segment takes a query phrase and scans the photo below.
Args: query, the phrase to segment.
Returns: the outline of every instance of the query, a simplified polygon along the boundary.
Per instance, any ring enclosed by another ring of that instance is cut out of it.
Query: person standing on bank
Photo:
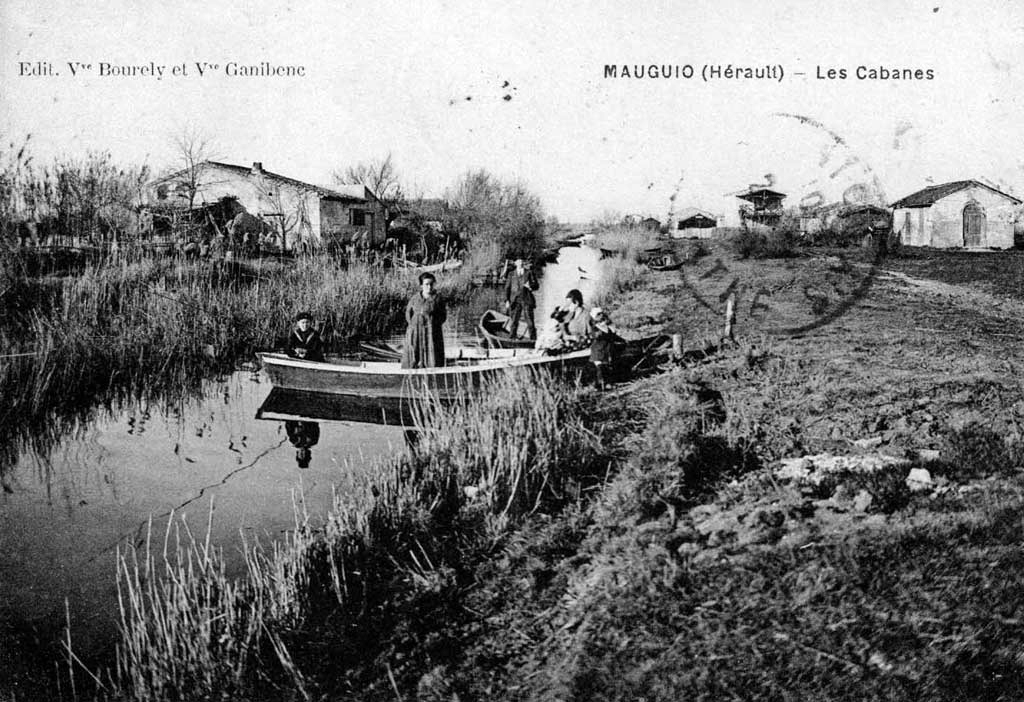
[[[446,308],[443,299],[435,290],[436,278],[429,271],[419,275],[420,290],[410,299],[406,309],[407,328],[402,356],[402,368],[415,368],[440,367],[445,365],[443,325],[446,320]]]
[[[534,311],[536,307],[536,300],[533,293],[539,286],[535,276],[530,268],[528,268],[522,259],[515,259],[515,269],[507,277],[505,288],[505,311],[510,314],[509,333],[512,339],[517,338],[520,318],[522,318],[526,326],[526,335],[529,340],[536,340],[536,331],[534,319]]]
[[[295,324],[291,334],[278,345],[288,356],[311,361],[324,361],[324,344],[322,336],[312,325],[313,317],[310,312],[300,312],[295,319]]]
[[[614,344],[623,340],[608,316],[600,307],[595,307],[590,310],[592,336],[591,349],[591,361],[595,368],[596,374],[595,385],[600,390],[604,390],[606,377],[614,361]]]

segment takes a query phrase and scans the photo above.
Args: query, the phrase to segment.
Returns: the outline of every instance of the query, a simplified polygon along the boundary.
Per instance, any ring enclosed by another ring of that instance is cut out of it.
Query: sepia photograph
[[[1024,5],[1004,0],[585,2],[197,0],[0,0],[0,702],[218,700],[368,702],[779,700],[1024,700],[1024,379],[1024,23]]]

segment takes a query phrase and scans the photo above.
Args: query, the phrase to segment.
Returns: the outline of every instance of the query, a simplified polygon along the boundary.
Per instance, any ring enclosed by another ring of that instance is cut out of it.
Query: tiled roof
[[[962,180],[928,187],[911,194],[892,204],[892,208],[903,208],[926,207],[949,195],[972,186],[982,187],[1008,198],[1020,205],[1021,200],[990,186],[975,180]]]

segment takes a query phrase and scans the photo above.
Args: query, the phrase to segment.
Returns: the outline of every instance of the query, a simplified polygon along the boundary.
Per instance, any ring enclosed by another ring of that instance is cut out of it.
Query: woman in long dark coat
[[[426,272],[419,275],[420,289],[409,301],[406,310],[407,329],[402,357],[402,368],[413,368],[441,367],[445,365],[444,344],[442,328],[446,318],[446,309],[444,301],[434,288],[437,279],[431,274]]]

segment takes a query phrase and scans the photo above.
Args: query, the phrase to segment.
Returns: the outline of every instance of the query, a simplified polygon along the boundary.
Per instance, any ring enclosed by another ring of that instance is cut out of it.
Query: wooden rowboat
[[[485,345],[495,349],[509,348],[532,349],[535,344],[534,340],[523,338],[526,334],[526,324],[522,319],[519,321],[516,340],[511,338],[508,331],[508,325],[510,321],[510,317],[494,310],[488,310],[483,313],[478,324],[478,329],[484,341]]]
[[[660,257],[651,259],[648,263],[648,267],[653,271],[670,271],[677,270],[683,266],[682,262],[675,260],[674,256],[670,254]]]
[[[338,360],[330,362],[318,362],[294,358],[278,353],[257,353],[272,384],[277,387],[316,392],[359,395],[367,397],[413,397],[428,392],[440,398],[453,398],[466,395],[479,385],[482,379],[495,373],[517,368],[540,369],[563,369],[569,367],[584,367],[589,361],[590,350],[586,349],[556,356],[550,356],[514,349],[498,349],[490,352],[490,357],[465,358],[461,360],[451,360],[445,367],[412,369],[402,368],[400,363],[395,361],[358,361]]]
[[[512,349],[466,350],[461,358],[450,359],[447,366],[435,368],[405,369],[396,361],[362,361],[341,359],[322,362],[293,358],[281,353],[262,353],[258,355],[271,382],[276,387],[324,393],[356,395],[371,397],[411,398],[428,392],[442,399],[452,399],[470,394],[483,379],[497,373],[515,369],[582,370],[589,366],[590,348],[557,355],[547,355],[531,350]],[[670,337],[660,335],[626,342],[618,347],[616,366],[624,370],[634,370],[657,356]]]

